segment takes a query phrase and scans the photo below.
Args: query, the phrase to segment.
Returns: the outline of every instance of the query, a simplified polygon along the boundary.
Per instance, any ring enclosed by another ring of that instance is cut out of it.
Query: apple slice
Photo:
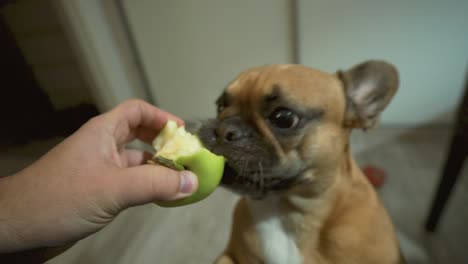
[[[153,142],[153,146],[156,152],[152,160],[148,161],[149,163],[162,165],[177,170],[189,170],[195,173],[198,179],[198,188],[196,192],[190,196],[176,201],[167,201],[155,202],[158,206],[171,207],[181,206],[197,202],[209,196],[216,188],[220,183],[223,173],[225,161],[224,157],[215,154],[204,148],[200,140],[194,135],[186,131],[184,127],[178,127],[174,121],[169,120]]]

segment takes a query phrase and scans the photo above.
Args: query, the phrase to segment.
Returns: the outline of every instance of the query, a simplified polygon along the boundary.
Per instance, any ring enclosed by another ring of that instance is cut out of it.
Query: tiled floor
[[[468,170],[465,169],[450,201],[437,233],[428,235],[423,229],[423,225],[443,161],[450,133],[447,129],[426,129],[410,130],[382,128],[367,133],[357,132],[352,135],[353,151],[360,165],[370,164],[382,167],[388,172],[387,180],[379,192],[393,219],[398,230],[425,250],[429,257],[427,263],[442,264],[448,263],[455,264],[468,263],[466,252],[468,241],[468,208],[466,204],[468,200]],[[223,249],[227,241],[231,220],[231,211],[237,197],[221,188],[216,193],[204,201],[194,205],[175,209],[163,209],[153,205],[148,205],[130,209],[123,213],[110,225],[101,231],[79,242],[71,249],[60,256],[50,261],[51,264],[62,263],[97,263],[101,264],[146,263],[210,263]],[[47,142],[33,144],[26,147],[0,152],[0,173],[4,175],[13,172],[32,161],[58,141],[51,140]]]
[[[425,248],[430,258],[429,263],[443,264],[448,263],[468,263],[468,256],[466,252],[468,240],[468,209],[467,205],[468,197],[468,165],[464,169],[446,209],[444,216],[441,220],[438,231],[433,234],[429,234],[424,231],[423,227],[430,205],[435,188],[438,183],[442,166],[444,162],[450,135],[449,131],[442,129],[408,131],[395,137],[394,133],[399,131],[381,129],[373,133],[368,137],[354,136],[357,146],[363,149],[355,154],[357,159],[362,165],[367,163],[379,165],[385,168],[389,176],[387,182],[379,192],[397,227],[401,232]]]

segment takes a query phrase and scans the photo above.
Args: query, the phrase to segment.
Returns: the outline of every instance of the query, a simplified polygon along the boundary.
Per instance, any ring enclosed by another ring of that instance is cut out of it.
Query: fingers
[[[119,105],[109,113],[110,122],[113,124],[113,134],[119,147],[137,138],[147,143],[151,143],[152,139],[156,136],[168,120],[175,120],[179,125],[183,125],[183,121],[177,117],[171,114],[159,109],[148,103],[141,100],[129,100]]]
[[[125,207],[140,205],[151,202],[160,201],[177,200],[188,196],[195,192],[198,187],[198,182],[197,178],[192,172],[186,171],[175,171],[162,166],[152,165],[143,165],[125,169],[121,172],[124,173],[118,192],[121,201]]]
[[[145,151],[130,149],[126,149],[119,155],[121,156],[121,160],[125,162],[123,165],[125,166],[123,167],[131,167],[146,164],[148,160],[151,160],[153,155],[150,153]]]

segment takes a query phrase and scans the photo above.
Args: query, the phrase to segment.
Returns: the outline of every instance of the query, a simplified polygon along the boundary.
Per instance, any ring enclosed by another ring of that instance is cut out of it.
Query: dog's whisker
[[[244,164],[242,168],[241,169],[240,175],[243,175],[247,170],[249,162],[249,161],[247,158],[245,161],[244,159]]]
[[[261,160],[259,163],[259,181],[260,189],[263,193],[264,187],[264,183],[263,166]]]
[[[257,189],[260,188],[259,172],[260,171],[256,170],[254,171],[253,172],[252,177],[255,184],[255,186]]]

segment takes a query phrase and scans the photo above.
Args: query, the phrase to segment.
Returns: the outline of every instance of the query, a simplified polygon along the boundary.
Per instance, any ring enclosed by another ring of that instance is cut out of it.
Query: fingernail
[[[191,193],[195,191],[195,187],[197,186],[197,182],[198,180],[196,176],[196,175],[189,171],[184,171],[180,172],[181,179],[180,184],[180,189],[179,189],[181,193]]]

